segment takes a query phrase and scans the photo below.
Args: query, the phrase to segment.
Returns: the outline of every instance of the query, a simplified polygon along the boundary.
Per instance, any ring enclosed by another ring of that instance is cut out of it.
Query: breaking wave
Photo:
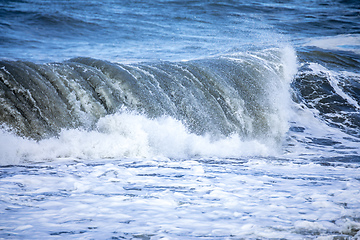
[[[279,148],[289,127],[290,100],[289,87],[293,76],[296,72],[296,53],[290,47],[232,54],[207,59],[178,62],[166,62],[127,64],[114,63],[88,58],[77,58],[61,63],[35,64],[30,62],[14,61],[0,61],[1,95],[0,120],[3,124],[2,141],[8,143],[2,158],[11,162],[24,160],[63,158],[61,157],[85,158],[147,157],[152,156],[181,157],[198,155],[213,156],[267,155]]]

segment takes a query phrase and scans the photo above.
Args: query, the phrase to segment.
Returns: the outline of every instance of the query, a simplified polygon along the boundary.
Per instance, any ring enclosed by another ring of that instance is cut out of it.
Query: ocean
[[[259,0],[255,1],[233,0],[216,1],[184,0],[85,1],[79,0],[2,0],[0,4],[0,239],[237,239],[360,239],[360,2],[348,0]]]

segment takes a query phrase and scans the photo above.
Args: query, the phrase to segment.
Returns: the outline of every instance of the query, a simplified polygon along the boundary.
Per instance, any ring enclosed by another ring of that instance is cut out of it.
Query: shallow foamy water
[[[347,237],[359,236],[360,198],[359,163],[351,163],[351,156],[339,164],[327,159],[310,162],[303,160],[292,161],[272,158],[172,160],[168,158],[107,160],[95,161],[69,161],[34,164],[30,166],[1,167],[0,192],[0,237],[8,239],[50,239],[54,238],[79,239],[119,239],[123,238],[158,239],[187,239],[204,238],[215,239],[262,238],[311,239],[340,236]]]

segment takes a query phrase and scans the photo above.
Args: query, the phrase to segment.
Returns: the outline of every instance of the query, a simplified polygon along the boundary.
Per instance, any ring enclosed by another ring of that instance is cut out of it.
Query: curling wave
[[[125,64],[114,63],[88,58],[77,58],[61,63],[37,64],[26,62],[2,61],[0,69],[1,98],[0,118],[3,128],[0,135],[0,142],[4,143],[2,154],[3,164],[15,163],[20,161],[62,158],[101,158],[162,156],[178,158],[193,156],[210,156],[233,157],[245,155],[267,155],[279,147],[288,128],[290,105],[289,85],[296,70],[296,56],[294,50],[289,48],[232,54],[215,58],[181,62],[168,62]]]
[[[0,65],[1,93],[0,121],[15,131],[21,136],[29,137],[37,140],[58,135],[61,129],[83,128],[89,130],[94,129],[99,118],[115,113],[124,108],[130,111],[142,114],[151,119],[163,116],[169,116],[182,122],[190,132],[200,135],[209,134],[215,137],[226,136],[236,133],[245,138],[280,138],[286,130],[286,106],[288,102],[288,88],[295,63],[295,53],[290,49],[271,49],[266,51],[241,53],[210,59],[182,62],[165,62],[125,65],[87,58],[76,58],[63,63],[37,64],[26,62],[1,61]]]

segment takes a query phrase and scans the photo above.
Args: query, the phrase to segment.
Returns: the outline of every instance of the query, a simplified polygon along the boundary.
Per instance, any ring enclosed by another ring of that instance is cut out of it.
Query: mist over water
[[[0,238],[9,239],[235,239],[356,239],[360,237],[360,184],[359,180],[360,146],[360,29],[359,4],[355,1],[254,1],[119,1],[50,1],[22,0],[0,2]]]

